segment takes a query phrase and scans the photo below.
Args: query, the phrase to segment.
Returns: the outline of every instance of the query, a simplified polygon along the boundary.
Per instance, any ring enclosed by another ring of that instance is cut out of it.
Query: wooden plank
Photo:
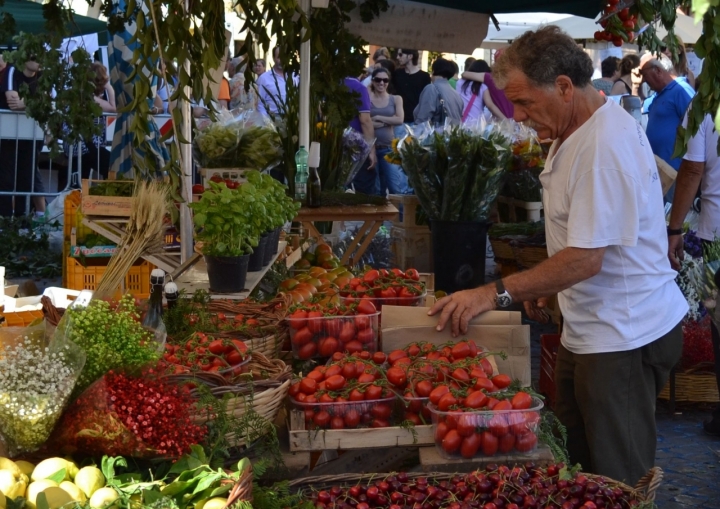
[[[350,259],[351,254],[353,254],[357,250],[360,255],[363,253],[357,248],[362,238],[372,230],[372,221],[365,221],[361,226],[355,235],[353,239],[347,248],[343,257],[341,260],[341,265],[347,265]]]
[[[131,213],[133,197],[101,196],[97,196],[91,195],[89,191],[91,182],[96,182],[86,179],[82,179],[82,197],[81,210],[84,215],[106,216],[119,217],[129,217]],[[108,181],[97,181],[100,182],[110,182]]]
[[[342,450],[387,447],[410,446],[433,444],[432,425],[414,426],[415,435],[408,429],[399,427],[379,428],[371,428],[348,430],[316,430],[290,429],[290,451],[316,451],[328,449],[338,449]],[[293,428],[299,425],[297,418],[293,418],[292,414],[297,412],[291,412],[291,429]],[[302,420],[302,412],[299,419]]]
[[[420,448],[420,462],[422,470],[426,472],[471,472],[479,468],[483,468],[489,464],[505,464],[510,465],[531,461],[540,466],[554,463],[555,459],[549,447],[545,445],[539,445],[535,451],[526,454],[497,455],[489,457],[478,457],[471,459],[448,459],[442,458],[435,447],[424,447]]]
[[[397,208],[393,205],[388,203],[382,206],[365,205],[324,207],[312,208],[303,207],[299,210],[295,221],[342,221],[389,220],[394,220],[398,214]]]
[[[369,221],[365,223],[368,224],[369,222],[369,230],[364,240],[360,246],[357,250],[353,252],[348,249],[343,257],[343,261],[350,252],[352,261],[351,265],[355,265],[359,259],[361,259],[364,253],[367,249],[378,231],[382,225],[382,221],[378,221],[370,222]],[[347,262],[343,262],[344,265]]]

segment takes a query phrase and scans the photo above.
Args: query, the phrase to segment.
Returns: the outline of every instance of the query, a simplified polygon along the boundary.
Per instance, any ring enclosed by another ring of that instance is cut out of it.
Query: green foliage
[[[46,228],[33,225],[32,218],[24,216],[16,217],[0,217],[0,230],[2,234],[2,241],[0,245],[0,265],[6,268],[6,277],[10,278],[25,277],[34,277],[51,278],[59,276],[62,271],[62,253],[51,250],[49,242],[49,236]]]
[[[310,509],[314,506],[312,502],[300,493],[295,492],[291,492],[288,481],[277,482],[268,488],[258,484],[254,484],[253,489],[253,509]]]
[[[211,189],[203,193],[200,201],[189,205],[195,211],[194,222],[198,229],[197,238],[204,242],[203,253],[214,256],[239,256],[249,253],[258,243],[258,238],[263,234],[283,225],[294,217],[300,205],[286,195],[284,186],[268,175],[253,170],[246,173],[247,182],[236,189],[230,189],[223,183],[210,182]]]
[[[563,462],[568,464],[569,460],[567,449],[567,430],[558,419],[554,413],[549,410],[546,410],[541,413],[541,418],[538,433],[539,442],[546,444],[551,450],[556,462]]]
[[[159,355],[156,342],[152,333],[142,327],[133,296],[127,293],[121,298],[116,307],[101,299],[93,299],[87,307],[73,307],[68,309],[66,315],[58,326],[58,331],[64,333],[67,339],[73,342],[85,351],[87,359],[72,396],[77,396],[91,384],[113,369],[140,367],[158,359]]]

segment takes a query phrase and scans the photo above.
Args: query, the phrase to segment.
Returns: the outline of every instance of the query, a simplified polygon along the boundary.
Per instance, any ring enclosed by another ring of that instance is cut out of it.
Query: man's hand
[[[529,318],[540,323],[547,323],[550,317],[545,310],[547,306],[548,297],[541,297],[534,301],[525,301],[524,304],[525,310]]]
[[[12,97],[12,96],[7,98],[8,106],[10,110],[17,111],[22,111],[26,109],[24,102],[20,97],[16,96]]]
[[[684,258],[684,241],[682,235],[672,235],[668,237],[668,257],[671,264],[672,268],[679,271],[682,262]]]
[[[373,170],[377,164],[377,155],[375,150],[374,147],[372,147],[369,155],[370,165],[368,166],[368,170]]]
[[[484,312],[489,311],[495,308],[495,297],[496,291],[494,286],[485,286],[474,289],[456,292],[437,301],[428,313],[431,317],[442,310],[436,329],[441,332],[449,320],[452,320],[451,327],[453,337],[457,337],[460,333],[464,334],[467,333],[468,325],[469,321],[476,316]]]

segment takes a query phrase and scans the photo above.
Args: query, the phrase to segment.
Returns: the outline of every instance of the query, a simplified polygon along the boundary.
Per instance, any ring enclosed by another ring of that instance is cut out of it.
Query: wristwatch
[[[513,302],[512,296],[508,293],[503,284],[501,278],[495,281],[497,293],[496,294],[496,303],[497,307],[502,308],[506,308],[510,306]]]
[[[673,236],[682,235],[683,231],[682,228],[674,229],[668,227],[667,230],[667,235],[669,236]]]

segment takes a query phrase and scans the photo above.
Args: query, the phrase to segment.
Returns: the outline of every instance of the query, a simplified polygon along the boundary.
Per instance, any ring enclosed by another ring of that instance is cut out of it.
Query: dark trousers
[[[0,191],[8,191],[31,192],[34,182],[34,191],[43,192],[42,183],[38,177],[37,160],[41,143],[28,140],[0,140]],[[13,197],[9,195],[0,195],[0,216],[24,215],[26,207],[26,196],[15,196],[13,205]]]
[[[370,162],[368,157],[368,159],[359,170],[352,181],[352,184],[357,192],[368,195],[381,195],[379,174],[377,170],[377,166],[371,169],[369,167]]]
[[[580,463],[585,471],[610,477],[632,486],[654,465],[656,446],[655,406],[657,397],[669,378],[670,369],[680,360],[682,349],[682,327],[679,323],[670,332],[653,342],[635,350],[595,354],[573,354],[561,345],[558,352],[555,374],[557,397],[556,415],[568,431],[568,450],[571,463]]]

